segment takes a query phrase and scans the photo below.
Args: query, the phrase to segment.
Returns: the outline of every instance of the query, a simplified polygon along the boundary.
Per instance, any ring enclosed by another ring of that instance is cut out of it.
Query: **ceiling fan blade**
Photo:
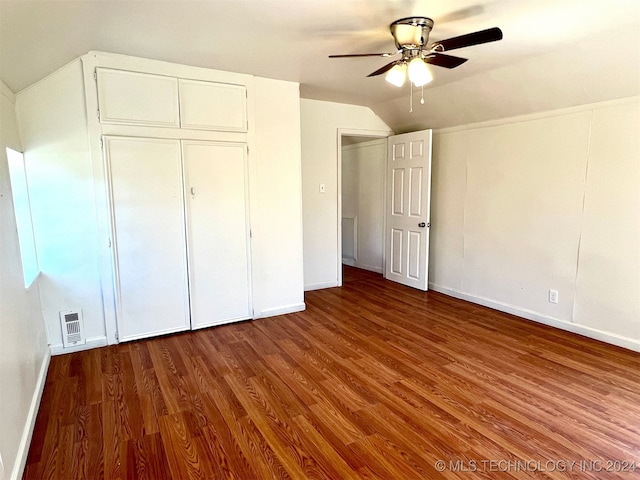
[[[423,58],[426,63],[450,69],[455,68],[465,63],[468,59],[439,53],[435,52],[430,52]]]
[[[345,54],[333,55],[329,55],[329,58],[339,58],[362,57],[389,57],[395,55],[401,51],[395,51],[397,52],[389,53],[377,53],[355,54]]]
[[[369,77],[376,76],[382,74],[386,72],[392,68],[397,64],[401,62],[398,60],[389,63],[377,70],[366,76]]]
[[[503,37],[502,31],[497,26],[489,29],[454,37],[436,42],[431,46],[431,50],[435,49],[439,51],[448,51],[456,49],[496,41],[501,40]]]

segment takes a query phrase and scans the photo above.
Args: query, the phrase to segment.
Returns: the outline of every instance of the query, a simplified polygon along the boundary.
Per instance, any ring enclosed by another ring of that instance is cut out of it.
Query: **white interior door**
[[[183,141],[187,203],[187,220],[191,313],[192,329],[252,318],[249,263],[249,252],[246,149],[244,144]]]
[[[105,151],[110,189],[116,289],[117,321],[120,341],[129,340],[189,329],[189,324],[186,251],[184,224],[184,206],[180,141],[144,138],[105,137]]]
[[[428,254],[430,211],[430,190],[432,130],[426,130],[388,137],[388,142],[385,232],[385,243],[386,255],[385,278],[421,290],[428,290]]]

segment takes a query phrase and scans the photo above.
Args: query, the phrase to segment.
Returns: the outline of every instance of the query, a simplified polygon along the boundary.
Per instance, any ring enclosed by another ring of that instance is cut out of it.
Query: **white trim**
[[[209,328],[239,322],[245,321],[252,320],[252,317],[241,316],[243,317],[239,317],[228,319],[226,319],[206,324],[192,326],[190,331],[194,331],[206,328]]]
[[[15,104],[16,97],[14,93],[4,82],[0,81],[0,94],[4,95],[12,104]]]
[[[309,291],[328,288],[338,287],[340,286],[337,281],[331,281],[329,282],[324,282],[312,284],[305,285],[304,287],[304,291]],[[342,265],[341,263],[339,270],[341,271],[342,269]]]
[[[41,84],[47,82],[51,78],[57,75],[62,71],[66,69],[71,67],[77,63],[82,61],[80,56],[71,61],[64,65],[45,77],[33,84],[28,86],[16,93],[16,97],[36,87]]]
[[[348,145],[343,145],[341,149],[348,150],[352,150],[364,147],[373,146],[379,146],[384,145],[387,137],[381,138],[375,137],[375,139],[364,142],[356,143]],[[355,136],[353,135],[345,135],[348,136]]]
[[[45,386],[48,369],[51,357],[51,350],[47,347],[44,357],[42,361],[36,384],[31,401],[25,425],[18,449],[13,469],[11,475],[11,480],[15,480],[22,479],[33,434],[40,404]]]
[[[64,348],[62,343],[54,345],[50,345],[51,353],[53,356],[87,350],[100,347],[107,345],[107,336],[102,336],[100,337],[95,337],[87,339],[86,343],[82,345],[79,345],[67,348]]]
[[[430,283],[429,286],[432,290],[457,298],[504,312],[515,315],[524,319],[529,320],[604,342],[634,351],[640,352],[640,340],[635,339],[596,329],[586,326],[555,318],[543,315],[533,311],[512,305],[499,302],[483,297],[470,294],[446,287]]]
[[[244,85],[252,79],[252,75],[225,71],[193,66],[127,55],[98,51],[90,51],[82,57],[92,57],[96,65],[101,67],[136,72],[167,76],[192,80],[212,81],[240,85]]]
[[[108,344],[117,344],[117,325],[115,296],[114,259],[112,249],[115,240],[112,236],[110,211],[111,205],[109,193],[106,163],[103,156],[101,127],[96,114],[98,107],[98,97],[96,80],[94,76],[96,65],[96,57],[88,54],[81,57],[82,64],[87,115],[87,139],[93,180],[94,205],[96,216],[96,230],[98,242],[101,290],[105,331]]]
[[[254,313],[254,319],[264,318],[274,316],[303,311],[306,309],[306,304],[303,302],[293,304],[281,306],[281,307],[265,309]]]
[[[469,124],[442,128],[437,129],[433,129],[434,134],[443,134],[498,126],[537,120],[560,116],[569,115],[587,111],[624,105],[640,102],[640,96],[633,96],[619,99],[609,100],[559,109],[515,116]]]
[[[102,135],[113,136],[138,137],[147,138],[170,139],[193,141],[227,142],[238,143],[247,143],[248,133],[244,132],[212,131],[181,128],[172,128],[138,125],[106,124],[100,124]]]
[[[359,262],[355,262],[354,267],[365,270],[369,271],[383,275],[385,270],[381,267],[364,264]]]

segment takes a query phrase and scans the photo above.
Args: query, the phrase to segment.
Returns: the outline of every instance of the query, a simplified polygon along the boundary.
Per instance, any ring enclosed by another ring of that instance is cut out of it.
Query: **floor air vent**
[[[82,313],[80,309],[75,310],[70,310],[60,311],[60,316],[63,338],[63,344],[64,348],[78,345],[82,345],[86,343],[83,322]]]

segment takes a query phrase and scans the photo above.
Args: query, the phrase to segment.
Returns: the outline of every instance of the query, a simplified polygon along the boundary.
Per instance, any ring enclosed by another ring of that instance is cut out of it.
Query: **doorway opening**
[[[349,281],[383,275],[384,270],[384,221],[387,143],[386,139],[393,132],[379,131],[338,130],[338,229],[338,286],[342,286],[344,281]]]

